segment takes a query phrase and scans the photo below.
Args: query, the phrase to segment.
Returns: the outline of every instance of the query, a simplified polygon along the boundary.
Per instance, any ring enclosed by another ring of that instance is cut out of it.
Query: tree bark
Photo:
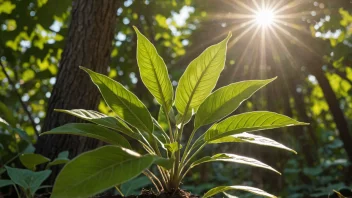
[[[344,144],[344,148],[348,156],[350,161],[352,161],[352,136],[351,136],[347,121],[342,110],[341,109],[339,105],[339,102],[327,78],[324,73],[321,69],[316,68],[311,70],[313,74],[316,78],[319,83],[320,87],[321,87],[328,105],[333,117],[336,124],[337,130],[338,128],[340,138]]]
[[[49,100],[47,112],[42,131],[46,131],[70,122],[82,122],[71,115],[55,112],[54,109],[97,109],[100,99],[100,95],[97,88],[93,84],[86,73],[78,68],[83,66],[100,73],[107,73],[107,68],[110,58],[117,17],[116,12],[120,1],[112,0],[77,0],[73,2],[72,11],[72,17],[66,43],[59,66],[59,70],[56,83],[54,87]],[[58,153],[65,150],[69,151],[71,158],[84,151],[98,147],[98,141],[92,139],[75,136],[65,135],[48,135],[39,137],[36,147],[36,152],[52,159],[56,157]],[[54,171],[48,183],[52,183],[58,170]]]

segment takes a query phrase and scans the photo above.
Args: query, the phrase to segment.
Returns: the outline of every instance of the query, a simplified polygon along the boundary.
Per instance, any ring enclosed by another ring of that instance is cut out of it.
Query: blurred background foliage
[[[222,85],[243,80],[268,78],[278,76],[276,81],[258,93],[235,112],[255,110],[270,110],[282,113],[302,121],[312,123],[307,127],[298,127],[291,129],[269,131],[264,134],[295,149],[299,155],[294,155],[273,149],[261,149],[254,146],[224,144],[207,147],[207,155],[226,149],[236,153],[249,155],[271,165],[283,173],[281,177],[264,170],[220,163],[207,164],[190,173],[183,187],[193,193],[200,194],[212,187],[219,185],[243,184],[256,186],[283,197],[326,197],[333,189],[352,188],[351,147],[352,141],[341,134],[352,136],[352,3],[348,0],[266,0],[267,4],[282,10],[280,21],[263,35],[263,29],[246,24],[247,19],[240,16],[249,12],[243,4],[255,9],[254,1],[248,0],[125,0],[116,11],[118,18],[110,64],[106,69],[110,77],[120,82],[142,99],[154,116],[158,114],[158,107],[140,80],[136,60],[136,37],[131,26],[136,25],[153,43],[169,68],[173,85],[177,86],[176,82],[190,61],[208,46],[216,42],[231,30],[234,36],[229,45],[225,70],[218,83]],[[47,104],[54,84],[70,21],[71,0],[0,0],[0,57],[2,65],[0,75],[0,115],[9,125],[2,124],[0,130],[0,174],[2,165],[10,163],[18,163],[16,157],[21,153],[32,150],[46,115]],[[101,112],[110,114],[103,100],[98,107]],[[145,179],[137,178],[134,184],[139,187],[146,185]],[[137,191],[126,185],[122,189],[132,193]]]

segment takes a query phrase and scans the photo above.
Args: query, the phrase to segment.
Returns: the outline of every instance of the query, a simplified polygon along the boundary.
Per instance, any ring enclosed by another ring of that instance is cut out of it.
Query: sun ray
[[[255,23],[252,22],[252,25],[248,27],[246,27],[248,28],[241,33],[241,34],[236,37],[231,41],[230,41],[228,45],[229,47],[229,48],[239,41],[242,37],[248,33],[249,31],[255,27]]]
[[[275,3],[273,7],[269,8],[272,10],[277,10],[278,8],[278,7],[282,6],[282,5],[285,1],[286,0],[281,0],[278,2],[272,1]]]
[[[271,32],[275,37],[284,51],[284,53],[283,53],[289,61],[290,62],[294,63],[295,61],[295,60],[285,44],[284,43],[283,41],[278,34],[274,28],[271,27],[269,28]]]
[[[254,40],[260,29],[260,28],[258,25],[251,37],[249,41],[239,59],[238,64],[241,64],[243,60],[243,59],[247,54],[249,48],[251,47]]]
[[[256,0],[252,0],[253,3],[257,10],[260,10],[261,9],[259,5]]]
[[[301,0],[236,0],[228,1],[224,0],[234,11],[233,13],[218,15],[211,15],[211,18],[220,21],[225,19],[228,26],[228,30],[232,31],[235,36],[228,44],[230,49],[237,43],[244,48],[236,58],[236,66],[231,70],[235,73],[229,75],[231,81],[236,77],[240,77],[239,71],[257,78],[264,78],[266,73],[270,74],[268,69],[276,69],[278,74],[285,70],[285,65],[281,64],[286,61],[290,67],[294,67],[298,66],[293,53],[295,51],[290,51],[295,45],[304,50],[317,54],[318,49],[315,50],[303,41],[304,36],[311,36],[311,32],[307,25],[304,21],[304,17],[308,19],[314,13],[303,9],[298,10],[298,8],[304,8],[312,2]],[[322,10],[315,13],[318,14],[324,10]]]
[[[300,19],[304,16],[308,16],[312,14],[311,13],[310,11],[304,11],[300,12],[287,14],[277,14],[275,15],[277,19]]]
[[[285,5],[275,10],[275,14],[281,13],[282,12],[293,8],[298,6],[299,5],[304,4],[304,1],[297,0],[293,0],[295,1],[292,1]]]
[[[293,29],[299,31],[308,35],[311,35],[311,32],[302,25],[301,25],[294,23],[288,22],[281,20],[276,20],[275,22],[282,25]]]
[[[233,2],[240,6],[241,7],[252,13],[255,13],[257,11],[251,8],[247,5],[239,0],[234,0]]]
[[[305,44],[296,37],[293,35],[288,31],[276,24],[273,24],[277,30],[279,30],[286,36],[288,40],[294,41],[295,44],[301,47],[303,47],[307,50],[315,54],[319,54],[316,52],[311,48]]]
[[[252,15],[248,14],[238,14],[230,13],[225,15],[223,14],[211,14],[209,15],[211,19],[239,19],[251,19],[256,18]]]
[[[259,69],[260,73],[258,74],[260,74],[260,78],[262,78],[263,73],[260,71],[263,71],[263,69],[265,69],[267,63],[266,60],[266,38],[265,40],[266,34],[266,28],[261,32],[260,47],[261,50],[260,57]]]

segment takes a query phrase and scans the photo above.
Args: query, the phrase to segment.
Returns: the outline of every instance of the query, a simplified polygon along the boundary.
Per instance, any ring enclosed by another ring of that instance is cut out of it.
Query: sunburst
[[[229,44],[229,48],[240,48],[242,52],[236,59],[237,65],[256,64],[255,67],[264,70],[267,64],[267,58],[274,59],[279,56],[283,59],[287,59],[291,66],[296,67],[297,61],[292,60],[294,56],[290,50],[292,45],[314,53],[314,50],[308,45],[301,41],[302,36],[312,36],[306,24],[301,19],[309,17],[310,12],[303,9],[308,5],[309,1],[295,0],[223,0],[221,2],[233,8],[233,12],[225,15],[220,13],[211,15],[211,18],[220,21],[231,21],[226,29],[231,31],[235,37]],[[260,78],[265,77],[258,73]],[[234,68],[235,72],[239,68]]]

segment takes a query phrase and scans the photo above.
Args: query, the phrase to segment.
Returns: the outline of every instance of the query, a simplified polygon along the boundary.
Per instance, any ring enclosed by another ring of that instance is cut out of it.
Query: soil
[[[200,198],[200,196],[194,195],[191,194],[191,193],[181,190],[179,190],[173,193],[167,192],[162,192],[159,194],[155,194],[154,192],[147,190],[142,190],[142,193],[139,195],[133,195],[124,197],[120,195],[105,195],[97,197],[98,198]]]
[[[181,190],[179,190],[173,193],[166,192],[162,192],[159,194],[154,193],[153,191],[143,189],[140,195],[123,196],[119,195],[111,195],[105,194],[96,196],[93,198],[200,198],[200,196],[194,195],[191,194],[191,193]],[[45,194],[37,195],[36,198],[48,198],[50,197],[50,193],[43,193]]]

